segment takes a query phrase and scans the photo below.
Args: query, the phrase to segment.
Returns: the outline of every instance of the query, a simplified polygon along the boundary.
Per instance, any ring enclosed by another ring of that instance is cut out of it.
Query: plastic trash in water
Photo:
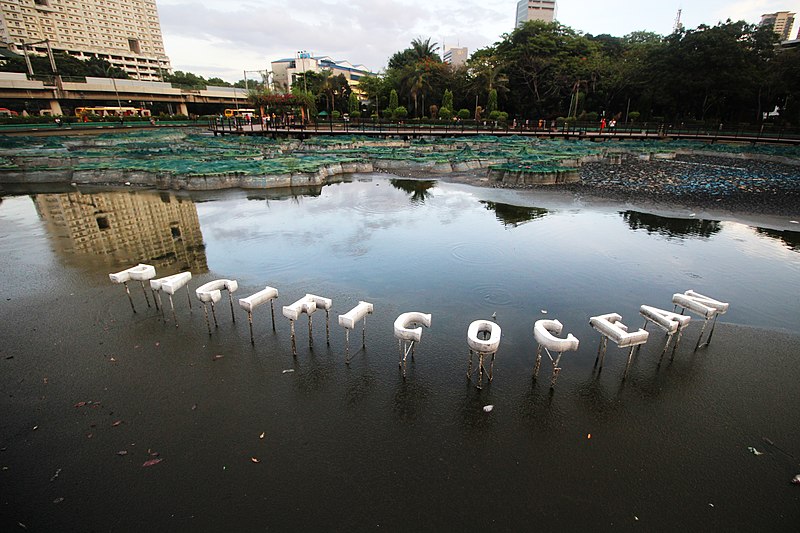
[[[798,474],[792,479],[792,483],[798,485],[800,485],[800,474]]]
[[[748,451],[754,455],[758,456],[763,455],[764,455],[764,452],[761,452],[756,449],[757,448],[752,447],[748,447]]]
[[[491,412],[493,410],[494,406],[492,405],[487,405],[483,407],[483,411],[487,413]]]
[[[290,373],[292,373],[296,371],[293,369],[287,369],[282,371],[283,374]]]

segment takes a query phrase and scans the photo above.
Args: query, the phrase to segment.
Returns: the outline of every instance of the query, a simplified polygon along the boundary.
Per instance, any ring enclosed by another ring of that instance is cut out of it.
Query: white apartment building
[[[464,47],[453,47],[455,48],[450,48],[444,53],[443,58],[443,62],[449,64],[455,68],[465,65],[468,58],[468,48]]]
[[[47,41],[54,52],[62,51],[80,59],[96,56],[127,72],[130,77],[147,81],[156,81],[171,70],[169,59],[165,53],[157,8],[155,0],[0,0],[0,40],[12,51],[23,54],[23,42],[28,53],[47,53]]]
[[[366,76],[375,76],[364,65],[354,65],[347,61],[335,61],[328,56],[321,56],[315,57],[312,53],[304,51],[298,51],[294,58],[286,58],[271,62],[273,85],[287,91],[298,80],[298,75],[308,71],[319,72],[323,70],[330,70],[335,77],[342,73],[352,88],[356,87],[360,79]]]
[[[552,22],[556,20],[557,14],[557,4],[556,0],[520,0],[517,4],[516,20],[515,27],[520,27],[526,22],[536,20],[547,22]]]

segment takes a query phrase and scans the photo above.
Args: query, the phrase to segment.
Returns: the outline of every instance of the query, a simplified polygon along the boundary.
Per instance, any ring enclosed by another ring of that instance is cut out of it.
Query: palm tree
[[[411,41],[411,49],[416,60],[421,61],[427,59],[442,62],[438,55],[439,47],[437,43],[431,43],[431,36],[424,40],[420,36]]]

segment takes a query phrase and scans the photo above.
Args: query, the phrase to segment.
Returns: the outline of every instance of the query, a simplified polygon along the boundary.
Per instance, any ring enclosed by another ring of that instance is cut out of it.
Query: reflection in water
[[[431,196],[429,189],[433,188],[436,184],[436,180],[423,180],[401,179],[391,179],[390,181],[391,185],[398,189],[412,194],[411,199],[411,204],[421,204]]]
[[[765,235],[775,239],[781,242],[793,251],[800,252],[800,232],[786,231],[777,230],[762,228],[755,228],[759,234]]]
[[[497,219],[505,226],[511,226],[515,227],[535,219],[543,217],[548,214],[547,209],[532,207],[526,207],[488,201],[480,201],[488,210],[495,211]]]
[[[621,213],[623,218],[633,230],[643,229],[649,233],[658,233],[670,237],[683,237],[694,236],[707,238],[719,232],[721,228],[719,221],[676,218],[662,216],[632,211],[626,211]]]
[[[267,200],[285,200],[296,199],[300,197],[320,197],[323,187],[323,185],[317,186],[301,186],[271,189],[267,189],[256,191],[248,191],[247,199],[260,201]]]
[[[174,196],[166,192],[156,194],[131,191],[85,194],[74,192],[54,194],[35,194],[33,198],[38,214],[46,223],[50,235],[60,240],[58,251],[81,256],[101,256],[113,264],[122,265],[143,262],[160,268],[167,267],[171,270],[190,270],[195,273],[204,273],[208,270],[203,239],[196,208],[191,199]]]

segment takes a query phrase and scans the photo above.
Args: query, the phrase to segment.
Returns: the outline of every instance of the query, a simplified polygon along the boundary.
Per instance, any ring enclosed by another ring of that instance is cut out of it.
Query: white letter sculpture
[[[613,313],[590,317],[590,323],[592,327],[600,333],[602,337],[598,353],[598,357],[601,371],[605,354],[607,343],[609,338],[621,348],[631,346],[630,350],[624,376],[626,376],[634,353],[638,346],[647,342],[649,334],[646,330],[640,329],[634,332],[628,332],[628,327],[621,322],[622,318],[619,314]]]
[[[309,348],[313,350],[312,321],[312,314],[319,308],[326,310],[326,337],[329,345],[329,310],[332,305],[332,300],[330,299],[310,294],[306,294],[304,297],[288,306],[284,306],[282,310],[284,316],[290,319],[291,327],[292,354],[296,356],[296,341],[294,323],[302,313],[308,315]]]
[[[157,279],[150,280],[150,286],[157,298],[158,305],[161,309],[162,315],[166,323],[163,306],[161,300],[160,292],[164,292],[168,294],[174,321],[177,328],[178,324],[172,297],[179,288],[186,286],[187,290],[187,294],[190,310],[192,306],[190,292],[188,283],[192,278],[191,272],[187,271]]]
[[[248,315],[249,327],[251,340],[251,344],[254,344],[253,327],[252,312],[259,306],[269,301],[271,306],[272,326],[274,332],[275,330],[274,307],[274,301],[278,296],[278,290],[272,287],[268,286],[266,288],[246,298],[239,299],[239,303],[240,307],[247,311]]]
[[[493,365],[500,342],[501,338],[501,329],[498,324],[485,320],[477,320],[472,322],[468,328],[467,337],[467,342],[470,349],[467,378],[471,380],[473,351],[477,352],[479,356],[479,362],[478,366],[479,376],[479,380],[476,386],[478,389],[482,389],[482,378],[484,370],[484,356],[491,354],[491,361],[488,376],[489,383],[493,378]],[[480,334],[484,334],[483,336],[488,338],[482,339]]]
[[[238,284],[236,280],[220,279],[211,281],[201,286],[196,289],[196,294],[198,298],[204,305],[204,309],[209,335],[211,335],[211,330],[207,312],[206,303],[210,303],[215,324],[215,328],[218,327],[214,304],[221,300],[221,290],[228,290],[232,319],[235,323],[235,317],[233,311],[232,293],[238,289]]]
[[[691,319],[688,315],[684,315],[645,305],[640,306],[640,314],[645,320],[643,327],[645,330],[649,321],[663,330],[668,334],[667,341],[662,352],[662,358],[672,339],[673,335],[677,332],[678,336],[672,350],[672,357],[673,357],[680,341],[684,329],[689,325]]]
[[[348,365],[350,361],[349,344],[349,331],[353,329],[358,321],[363,319],[362,340],[362,348],[365,348],[366,315],[373,313],[373,304],[363,301],[359,301],[358,305],[343,315],[338,315],[338,321],[339,325],[345,328],[346,338],[346,357],[345,361]]]
[[[534,380],[538,375],[541,359],[541,351],[543,346],[550,359],[553,367],[553,372],[551,380],[551,388],[555,387],[556,381],[560,371],[559,362],[564,351],[577,351],[579,346],[579,340],[570,333],[566,338],[559,338],[555,336],[561,334],[563,327],[561,323],[557,320],[547,320],[543,319],[535,322],[534,329],[534,337],[538,344],[535,365],[533,374]],[[559,353],[554,360],[549,350],[551,350]]]
[[[394,335],[398,340],[400,355],[399,365],[403,371],[403,378],[406,378],[406,360],[410,351],[412,358],[412,362],[414,359],[414,344],[420,342],[422,333],[422,327],[410,328],[415,324],[421,324],[429,328],[431,324],[431,315],[418,312],[407,312],[398,316],[394,323]]]
[[[687,309],[701,316],[705,319],[700,336],[695,347],[695,351],[700,347],[703,334],[709,319],[714,319],[707,341],[701,346],[707,346],[710,344],[716,322],[717,316],[727,312],[729,304],[714,299],[703,295],[692,290],[688,290],[681,294],[673,294],[673,301],[675,308],[682,307],[682,312]]]
[[[114,283],[122,283],[124,286],[134,313],[137,313],[128,287],[127,282],[131,280],[140,281],[142,288],[148,307],[151,307],[144,284],[144,281],[154,278],[156,274],[155,267],[145,264],[138,264],[138,265],[117,273],[110,273],[109,278]]]

